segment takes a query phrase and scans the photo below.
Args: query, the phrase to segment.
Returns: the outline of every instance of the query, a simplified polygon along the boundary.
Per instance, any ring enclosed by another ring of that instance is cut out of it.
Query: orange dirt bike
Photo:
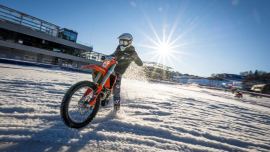
[[[96,65],[86,65],[81,67],[84,69],[91,69],[93,72],[93,82],[89,81],[82,81],[75,84],[69,88],[64,97],[62,101],[61,108],[61,116],[64,122],[68,127],[75,128],[80,128],[84,127],[90,123],[98,112],[100,104],[105,104],[104,102],[108,101],[107,97],[109,97],[116,80],[116,75],[114,74],[114,70],[116,66],[117,62],[114,57],[103,57],[104,60],[102,66]]]

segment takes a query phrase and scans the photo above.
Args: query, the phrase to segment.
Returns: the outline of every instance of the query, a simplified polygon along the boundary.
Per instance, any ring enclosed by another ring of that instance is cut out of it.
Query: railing
[[[36,30],[44,32],[52,36],[58,37],[58,34],[60,27],[51,23],[45,21],[32,16],[26,14],[13,9],[7,7],[2,5],[0,5],[0,20],[3,20],[18,24],[26,26]]]
[[[24,13],[2,5],[0,3],[0,20],[6,21],[22,25],[30,28],[35,30],[44,32],[52,36],[58,37],[58,34],[60,30],[60,27],[58,26],[43,20],[37,18],[30,15]],[[81,57],[91,60],[101,61],[101,56],[105,55],[104,54],[91,51],[92,52],[86,52],[83,57],[82,55]]]

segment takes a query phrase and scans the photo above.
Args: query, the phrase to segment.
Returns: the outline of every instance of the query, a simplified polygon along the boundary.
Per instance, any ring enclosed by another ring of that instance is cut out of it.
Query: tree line
[[[261,71],[257,70],[253,71],[255,72],[251,71],[241,72],[240,75],[244,76],[243,85],[243,86],[245,89],[249,89],[253,86],[251,85],[262,84],[270,84],[270,72]]]

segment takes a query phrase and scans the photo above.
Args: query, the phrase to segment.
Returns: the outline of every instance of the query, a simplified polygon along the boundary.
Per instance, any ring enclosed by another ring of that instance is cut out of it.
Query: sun
[[[179,23],[178,16],[174,23],[170,24],[165,22],[163,24],[157,25],[160,28],[155,28],[153,24],[150,19],[151,18],[146,17],[146,20],[149,26],[147,32],[141,31],[142,37],[142,41],[137,45],[140,47],[144,49],[145,50],[144,54],[147,58],[148,61],[154,62],[175,68],[180,66],[179,65],[184,62],[183,61],[182,59],[190,55],[187,51],[188,50],[190,46],[194,46],[194,41],[186,38],[191,31],[195,28],[195,25],[197,25],[195,21],[186,28],[181,28],[181,30],[179,30]]]
[[[158,44],[157,49],[157,53],[162,56],[168,56],[171,52],[171,47],[168,43],[164,42],[162,42]]]
[[[168,34],[167,35],[164,29],[162,35],[163,36],[159,36],[156,31],[157,30],[153,30],[154,36],[155,37],[145,34],[144,35],[148,41],[148,43],[144,44],[139,44],[139,46],[147,49],[148,50],[147,52],[150,57],[149,60],[155,61],[157,63],[173,67],[174,68],[175,67],[175,63],[179,61],[180,57],[183,55],[183,51],[181,49],[182,44],[181,42],[177,42],[178,39],[172,39],[172,35],[173,31]]]

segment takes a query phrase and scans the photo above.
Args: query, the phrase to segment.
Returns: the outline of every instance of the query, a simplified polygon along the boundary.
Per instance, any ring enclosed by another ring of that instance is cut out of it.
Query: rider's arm
[[[142,60],[140,59],[136,51],[135,52],[135,48],[134,47],[134,52],[133,57],[134,61],[138,66],[142,66],[143,64]]]
[[[143,64],[142,60],[140,59],[138,55],[137,55],[135,59],[134,58],[134,62],[139,66],[142,66]],[[136,52],[136,54],[137,54],[137,53]]]

